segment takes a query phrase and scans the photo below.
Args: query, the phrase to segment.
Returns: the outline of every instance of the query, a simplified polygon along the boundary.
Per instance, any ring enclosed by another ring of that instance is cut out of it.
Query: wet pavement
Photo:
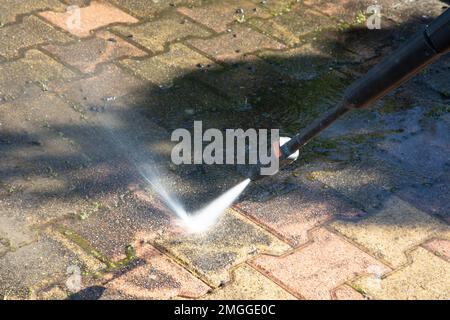
[[[0,3],[0,238],[0,299],[450,299],[450,171],[450,59],[447,55],[368,110],[351,111],[302,149],[298,160],[273,177],[251,184],[240,198],[206,234],[187,234],[172,211],[160,200],[148,181],[156,177],[190,210],[196,210],[244,179],[233,167],[198,165],[175,166],[170,159],[173,144],[169,137],[175,128],[193,129],[194,120],[203,120],[203,128],[279,128],[282,135],[292,135],[337,103],[346,86],[448,7],[449,1],[429,0],[332,1],[252,0],[177,0],[173,1],[117,0],[102,1],[46,0],[19,1],[9,0]],[[368,30],[366,9],[373,4],[381,4],[381,30]]]

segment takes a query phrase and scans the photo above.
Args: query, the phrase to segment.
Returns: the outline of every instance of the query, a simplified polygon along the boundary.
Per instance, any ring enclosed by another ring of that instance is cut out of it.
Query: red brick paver
[[[436,239],[431,241],[424,244],[424,247],[435,253],[436,255],[440,256],[449,261],[450,261],[450,241],[448,240],[447,240]]]
[[[49,45],[44,48],[51,53],[70,65],[78,68],[81,72],[88,73],[94,72],[98,64],[104,63],[124,57],[141,57],[146,55],[145,52],[135,47],[109,32],[102,31],[97,33],[95,37],[84,42],[79,42],[66,46]]]
[[[92,30],[114,23],[136,23],[138,20],[115,7],[105,2],[96,1],[92,1],[90,5],[91,6],[80,8],[78,12],[76,9],[63,13],[48,11],[40,13],[41,16],[57,26],[79,37],[86,37],[90,35]]]
[[[278,42],[247,27],[239,25],[232,28],[230,32],[214,38],[203,40],[197,39],[188,41],[189,44],[204,52],[218,60],[227,61],[232,61],[243,55],[264,49],[282,49],[286,47]]]
[[[382,273],[389,271],[389,268],[385,266],[372,257],[335,235],[324,229],[319,229],[312,233],[312,243],[289,254],[283,257],[263,256],[257,258],[251,263],[258,269],[272,279],[300,297],[311,299],[330,299],[331,295],[330,291],[339,285],[361,274],[372,273],[376,270]]]
[[[136,255],[139,260],[136,267],[132,270],[108,283],[107,288],[117,291],[123,295],[143,299],[167,299],[176,297],[197,298],[205,294],[210,288],[194,276],[149,245],[145,245],[137,250]]]

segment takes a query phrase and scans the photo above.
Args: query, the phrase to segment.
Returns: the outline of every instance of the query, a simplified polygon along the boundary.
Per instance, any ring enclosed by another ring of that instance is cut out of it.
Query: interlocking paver
[[[8,249],[16,249],[33,242],[37,239],[36,233],[27,228],[22,221],[5,215],[1,215],[0,218],[0,239],[4,239],[3,243],[8,245]]]
[[[2,41],[0,44],[0,56],[7,58],[14,58],[19,56],[19,51],[22,49],[49,42],[51,41],[65,43],[72,40],[70,37],[52,27],[35,16],[26,16],[21,23],[9,25],[0,29],[0,37]]]
[[[447,225],[419,210],[409,204],[394,196],[390,196],[384,203],[383,207],[372,215],[357,221],[336,221],[331,224],[333,228],[353,241],[368,250],[375,256],[387,262],[394,267],[407,263],[406,251],[411,249],[428,239],[441,236],[441,237],[450,238],[450,226]]]
[[[290,291],[301,297],[308,299],[331,299],[331,290],[346,281],[350,280],[359,274],[371,273],[376,269],[384,273],[390,270],[372,257],[344,240],[324,229],[316,229],[312,235],[312,243],[293,252],[281,257],[263,256],[258,257],[252,261],[253,265],[268,277],[281,284]]]
[[[217,32],[223,32],[227,30],[229,25],[234,22],[243,22],[250,18],[259,17],[270,17],[270,14],[263,8],[258,6],[250,1],[244,0],[245,1],[233,0],[224,0],[226,1],[212,2],[204,6],[191,8],[187,7],[183,7],[176,9],[180,12],[190,17],[200,23],[207,26]]]
[[[367,8],[374,4],[369,1],[359,1],[345,0],[331,1],[333,2],[322,0],[317,1],[313,0],[305,0],[304,4],[311,6],[317,10],[330,16],[338,20],[342,20],[348,23],[355,23],[357,16],[365,13]],[[380,2],[385,2],[384,0]]]
[[[114,65],[108,64],[103,66],[103,69],[96,75],[90,78],[76,81],[66,84],[55,86],[55,91],[59,94],[64,95],[64,97],[87,107],[97,107],[106,106],[108,98],[110,99],[116,99],[140,88],[145,84]]]
[[[156,240],[157,245],[168,251],[188,268],[212,285],[216,287],[222,283],[229,281],[229,269],[234,266],[245,261],[259,252],[266,252],[274,254],[280,254],[287,251],[290,247],[262,229],[258,227],[236,214],[233,210],[229,209],[219,220],[217,224],[210,230],[203,234],[196,234],[180,236],[176,239],[172,236],[168,235],[164,235]]]
[[[395,20],[397,23],[412,22],[416,25],[415,28],[419,28],[421,24],[427,23],[442,13],[448,7],[448,3],[446,1],[436,0],[421,1],[417,0],[410,1],[390,0],[384,0],[385,4],[383,7],[383,13],[390,18]]]
[[[275,91],[280,85],[278,84],[286,79],[268,64],[254,55],[249,55],[242,59],[230,69],[222,69],[217,72],[202,72],[197,74],[198,78],[208,85],[212,85],[225,95],[242,104],[241,116],[245,116],[245,111],[250,111],[251,105],[245,105],[245,100],[258,99],[262,100],[261,97],[263,91]],[[222,85],[227,82],[227,86]]]
[[[87,73],[91,73],[95,71],[97,64],[104,63],[126,57],[142,57],[146,55],[145,52],[137,48],[120,38],[109,32],[102,31],[97,33],[94,38],[72,44],[65,46],[48,45],[43,48],[66,63],[77,68],[82,72]]]
[[[419,182],[426,183],[427,181],[397,167],[393,167],[382,161],[372,160],[368,159],[363,161],[352,162],[348,164],[340,165],[333,165],[326,169],[312,171],[308,177],[318,180],[334,189],[358,203],[366,210],[373,210],[379,208],[382,204],[393,192],[404,186],[409,186]]]
[[[450,261],[450,240],[435,239],[430,241],[423,245],[424,247],[439,256]]]
[[[6,62],[1,65],[2,71],[0,74],[0,103],[8,102],[26,94],[27,89],[26,89],[30,82],[35,82],[47,86],[51,83],[71,79],[76,75],[73,72],[41,52],[36,50],[31,50],[26,52],[25,57],[19,60],[11,62]]]
[[[297,5],[300,2],[296,0],[279,0],[277,1],[258,1],[260,6],[267,9],[272,15],[276,16],[281,14],[290,12],[291,11],[293,6]]]
[[[174,14],[166,15],[163,18],[135,26],[120,26],[113,29],[122,35],[133,40],[153,52],[160,52],[164,50],[169,42],[177,41],[187,37],[205,37],[210,35],[211,33],[202,27],[186,19],[180,15]]]
[[[137,299],[168,299],[176,297],[197,298],[203,295],[209,290],[208,286],[171,260],[149,245],[145,245],[137,249],[136,254],[138,260],[134,262],[130,271],[108,283],[107,288]]]
[[[0,295],[5,299],[12,299],[32,297],[34,291],[39,288],[53,283],[57,281],[64,283],[67,276],[67,268],[78,263],[75,256],[71,252],[66,250],[50,239],[43,236],[39,241],[23,247],[13,252],[8,253],[0,259],[0,268],[2,271],[0,275]]]
[[[0,25],[13,22],[17,19],[17,16],[25,14],[39,10],[58,9],[63,10],[64,6],[60,1],[54,0],[29,0],[25,1],[21,0],[20,1],[14,0],[3,0],[0,4]]]
[[[229,33],[223,34],[213,38],[207,39],[193,39],[186,42],[201,51],[204,52],[218,60],[227,61],[232,61],[237,59],[242,55],[265,49],[284,49],[284,45],[246,26],[238,25],[233,27]]]
[[[448,200],[448,194],[450,194],[450,187],[447,179],[438,180],[430,184],[419,184],[401,189],[396,193],[396,195],[425,212],[441,217],[445,220],[450,223],[450,204]]]
[[[342,285],[334,290],[332,294],[333,299],[342,300],[364,300],[365,298],[363,295],[351,287],[347,285]]]
[[[216,289],[212,292],[202,297],[202,299],[215,300],[285,300],[297,299],[285,290],[252,268],[248,265],[243,265],[235,269],[232,273],[232,281],[223,287]]]
[[[318,32],[325,29],[329,29],[335,27],[335,23],[327,17],[313,11],[305,9],[303,6],[298,5],[293,7],[291,12],[278,16],[272,19],[253,19],[248,23],[265,33],[273,36],[283,41],[286,45],[291,46],[297,45],[303,41],[306,41],[306,34],[313,32]]]
[[[78,12],[74,12],[74,10],[70,10],[62,13],[50,11],[39,13],[39,15],[55,25],[78,37],[86,37],[90,35],[93,30],[115,23],[136,23],[138,20],[106,2],[92,1],[89,6],[80,8]]]
[[[450,296],[450,264],[444,260],[436,256],[424,249],[419,247],[410,253],[412,261],[410,264],[391,273],[381,279],[369,276],[360,278],[352,283],[353,286],[370,298],[375,299],[397,299],[404,300],[408,299],[420,300],[437,299],[448,300]]]
[[[342,49],[325,47],[318,45],[318,46],[308,43],[299,47],[283,51],[268,51],[257,54],[258,56],[266,61],[280,72],[284,73],[298,80],[309,80],[321,75],[326,72],[337,63],[351,59],[352,55],[347,52],[344,53]]]
[[[143,201],[134,194],[127,193],[127,190],[119,190],[115,198],[116,202],[110,205],[111,208],[102,214],[92,214],[86,219],[68,219],[63,222],[63,227],[69,231],[68,238],[82,247],[88,248],[88,252],[94,250],[100,255],[114,263],[122,259],[126,258],[126,247],[137,242],[137,232],[145,233],[149,237],[155,237],[174,228],[176,219],[160,201],[154,198],[149,201]]]
[[[161,1],[158,0],[149,2],[150,1],[132,0],[111,0],[109,1],[123,8],[128,11],[135,16],[141,18],[151,18],[169,9],[172,9],[177,6],[185,6],[192,7],[201,4],[203,0],[183,0]]]
[[[82,204],[84,200],[73,197],[74,193],[73,185],[80,181],[72,175],[74,170],[79,170],[89,162],[85,154],[88,150],[81,147],[80,141],[92,135],[92,131],[87,128],[79,113],[74,111],[70,106],[60,99],[34,85],[29,97],[24,97],[3,105],[0,117],[2,136],[8,137],[10,143],[1,145],[2,153],[2,160],[0,164],[0,179],[7,184],[6,192],[2,199],[2,217],[15,217],[25,228],[47,222],[52,219],[59,218],[69,214]],[[13,230],[20,230],[16,226]],[[76,142],[74,138],[81,139]]]
[[[219,68],[215,63],[206,57],[194,51],[182,44],[173,44],[170,48],[169,52],[146,59],[142,60],[135,60],[127,59],[121,62],[121,64],[132,70],[135,74],[161,86],[170,86],[178,77],[182,77],[187,75],[197,68],[197,66],[204,66],[205,70],[211,70]]]
[[[267,201],[262,201],[259,199],[245,199],[239,202],[236,206],[261,224],[266,226],[281,236],[295,246],[301,245],[308,241],[308,232],[315,227],[322,224],[333,216],[345,216],[350,217],[362,214],[361,211],[351,207],[347,202],[339,198],[332,192],[323,188],[320,184],[305,184],[300,182],[296,184],[294,190],[286,194],[272,198]]]
[[[434,120],[428,127],[424,123],[427,119],[423,119],[421,128],[419,128],[409,136],[404,138],[400,141],[392,140],[386,140],[378,144],[378,148],[382,150],[380,157],[392,162],[403,168],[407,168],[422,175],[431,179],[436,179],[443,173],[450,164],[450,157],[449,153],[450,147],[450,125],[442,121]]]

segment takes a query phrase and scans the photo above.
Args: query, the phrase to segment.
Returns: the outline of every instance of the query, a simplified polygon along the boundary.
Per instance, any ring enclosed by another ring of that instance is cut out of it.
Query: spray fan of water
[[[152,153],[137,139],[133,139],[131,135],[127,135],[123,133],[119,119],[120,118],[112,113],[102,114],[101,120],[99,119],[107,130],[107,138],[113,141],[114,146],[131,161],[138,171],[141,177],[150,185],[152,189],[172,212],[179,218],[182,226],[190,233],[198,233],[205,232],[215,224],[219,218],[234,202],[250,183],[250,179],[246,179],[215,199],[204,207],[194,212],[187,212],[176,196],[170,192],[166,185],[162,183],[161,177],[167,176],[167,173],[157,169],[155,165],[158,161]]]
[[[151,185],[153,190],[158,194],[160,198],[178,217],[181,220],[182,226],[186,228],[189,233],[201,233],[206,231],[210,228],[217,222],[219,218],[233,203],[245,189],[251,181],[250,179],[246,179],[212,201],[209,204],[195,212],[188,213],[175,197],[167,191],[167,189],[159,183],[157,179],[151,177],[145,167],[147,166],[137,165],[142,177]]]

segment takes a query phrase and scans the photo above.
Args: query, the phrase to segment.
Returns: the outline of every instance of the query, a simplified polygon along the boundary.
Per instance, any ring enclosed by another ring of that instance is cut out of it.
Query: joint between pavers
[[[154,241],[145,242],[150,245],[157,251],[162,255],[168,259],[173,263],[185,270],[197,279],[204,283],[206,285],[211,289],[215,287],[213,283],[208,281],[207,276],[205,276],[195,270],[195,268],[191,268],[188,262],[187,262],[182,259],[177,258],[173,253],[162,245],[153,240]]]
[[[269,277],[268,273],[266,272],[261,268],[260,268],[255,264],[251,263],[252,259],[248,261],[247,260],[247,264],[256,271],[277,285],[295,297],[300,300],[306,300],[306,298],[298,293],[291,290],[282,282],[277,279],[278,278],[273,278]]]
[[[137,20],[141,21],[135,24],[130,23],[126,23],[123,25],[136,25],[147,22],[153,21],[153,19],[157,18],[164,14],[166,14],[170,11],[173,11],[173,8],[167,8],[160,10],[162,11],[157,12],[151,16],[147,17],[140,17],[124,6],[120,5],[121,4],[114,3],[108,0],[107,1],[107,3],[111,6],[121,10],[131,16]]]
[[[68,69],[77,75],[80,76],[85,75],[80,70],[60,59],[60,58],[48,51],[45,47],[46,46],[51,45],[48,43],[46,44],[39,44],[35,49],[41,52],[57,62],[58,63],[64,67]],[[74,43],[67,43],[69,44],[64,44],[68,46]],[[55,43],[50,43],[53,44]]]
[[[113,261],[108,257],[104,255],[94,247],[92,246],[90,242],[79,235],[74,231],[66,227],[62,226],[57,226],[56,228],[58,232],[72,242],[82,249],[86,254],[96,259],[106,265],[105,269],[100,271],[100,273],[106,273],[116,271],[125,267],[130,263],[137,258],[133,255],[129,255],[125,249],[126,258],[117,261]]]
[[[416,249],[421,246],[422,243],[416,244],[401,253],[406,258],[406,262],[403,263],[397,266],[393,265],[385,259],[377,256],[372,253],[369,249],[360,244],[355,242],[351,239],[342,234],[337,230],[330,224],[336,220],[332,219],[326,224],[323,227],[340,238],[343,241],[345,241],[355,247],[362,251],[366,254],[372,257],[386,266],[390,269],[394,271],[407,266],[413,263],[410,253]],[[433,236],[431,236],[425,240],[425,242],[429,241]],[[369,216],[360,218],[360,219],[364,219]]]
[[[0,26],[0,31],[2,27],[3,28],[20,24],[21,23],[23,23],[23,19],[27,17],[32,16],[39,17],[39,13],[44,12],[50,10],[55,10],[55,8],[47,7],[48,8],[39,9],[30,11],[25,13],[17,14],[14,21],[9,22],[4,24]],[[60,1],[62,0],[57,0]]]
[[[419,246],[424,249],[433,254],[437,257],[442,259],[447,262],[450,263],[450,258],[448,258],[442,255],[437,253],[436,250],[432,250],[426,246],[427,244],[427,243],[435,241],[435,240],[440,241],[440,240],[445,241],[449,241],[450,243],[450,237],[436,236],[429,238],[419,245]],[[411,252],[408,253],[411,254]]]
[[[307,299],[298,293],[291,291],[283,282],[279,281],[275,278],[268,277],[270,276],[261,270],[255,265],[252,264],[248,261],[242,264],[248,266],[260,274],[264,277],[278,286],[288,293],[300,300],[305,300]]]
[[[295,249],[303,244],[297,245],[296,245],[294,241],[285,236],[284,236],[279,232],[273,228],[260,222],[253,216],[245,210],[239,207],[239,203],[234,205],[233,204],[232,208],[237,214],[246,219],[247,219],[262,229],[274,236],[274,237],[287,244],[294,249]],[[278,257],[286,255],[284,253],[281,255],[277,255],[267,254],[269,255]]]

